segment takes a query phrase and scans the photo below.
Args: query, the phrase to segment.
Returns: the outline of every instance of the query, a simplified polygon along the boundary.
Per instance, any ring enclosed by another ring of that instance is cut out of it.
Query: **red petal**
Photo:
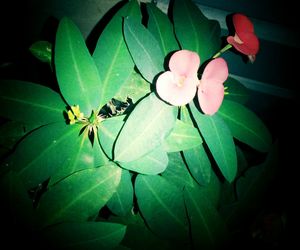
[[[233,23],[236,33],[239,35],[240,32],[245,32],[254,33],[254,28],[253,24],[250,19],[246,16],[242,14],[238,13],[233,15]]]
[[[196,91],[197,85],[199,81],[197,77],[193,77],[187,78],[181,83],[181,86],[178,85],[180,80],[180,77],[172,72],[168,71],[166,71],[158,77],[156,84],[156,89],[159,96],[165,101],[171,104],[176,106],[180,106],[184,105],[188,103],[194,98]]]
[[[200,65],[200,59],[197,53],[187,50],[179,50],[172,55],[169,62],[169,67],[171,71],[179,75],[187,77],[195,75],[197,75],[197,72]]]
[[[239,38],[244,42],[241,44],[236,42],[232,36],[227,37],[227,42],[232,45],[233,45],[235,49],[236,49],[240,52],[246,55],[255,55],[258,53],[259,49],[259,41],[257,37],[254,33],[243,33],[243,32],[239,34]]]

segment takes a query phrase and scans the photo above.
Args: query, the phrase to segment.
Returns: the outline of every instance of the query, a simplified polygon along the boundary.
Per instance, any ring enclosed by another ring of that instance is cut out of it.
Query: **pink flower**
[[[244,54],[248,56],[250,60],[254,61],[255,60],[255,56],[258,52],[259,48],[259,41],[257,37],[254,32],[254,27],[252,23],[249,18],[242,14],[233,14],[233,23],[235,30],[235,35],[233,36],[228,36],[227,38],[227,42],[232,45],[235,49]]]
[[[162,99],[171,104],[177,106],[181,106],[187,104],[192,101],[196,93],[198,86],[198,98],[201,109],[206,114],[211,115],[218,111],[224,97],[224,89],[223,82],[228,78],[228,69],[226,61],[221,58],[214,59],[210,61],[204,70],[201,81],[200,82],[197,76],[197,72],[200,64],[200,59],[197,53],[186,50],[181,50],[176,52],[171,56],[169,64],[170,71],[166,71],[157,78],[156,89],[158,94]]]
[[[156,89],[158,94],[162,99],[171,104],[176,106],[180,106],[184,105],[188,103],[194,98],[199,80],[198,81],[197,72],[200,65],[200,59],[197,53],[191,51],[185,50],[181,50],[174,53],[171,57],[169,63],[169,67],[170,71],[166,71],[158,77],[156,84]]]
[[[222,103],[224,96],[224,88],[223,84],[228,76],[228,67],[226,61],[222,58],[216,58],[209,62],[205,68],[198,88],[198,98],[199,104],[202,110],[205,114],[212,115],[217,112]]]

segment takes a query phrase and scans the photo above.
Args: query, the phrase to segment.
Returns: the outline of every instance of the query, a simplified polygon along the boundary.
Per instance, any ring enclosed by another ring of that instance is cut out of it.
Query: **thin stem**
[[[233,47],[232,46],[231,44],[228,44],[213,56],[214,59],[218,57],[223,53],[229,49]]]

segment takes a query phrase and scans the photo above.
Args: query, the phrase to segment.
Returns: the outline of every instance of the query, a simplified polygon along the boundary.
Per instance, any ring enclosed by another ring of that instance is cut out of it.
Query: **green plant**
[[[149,17],[146,27],[141,22],[142,17],[138,3],[133,0],[124,5],[112,18],[100,36],[95,49],[91,55],[79,30],[70,19],[64,18],[60,21],[54,45],[44,42],[38,42],[31,47],[31,51],[43,62],[48,62],[55,71],[60,93],[39,84],[14,80],[1,80],[0,115],[7,120],[1,127],[1,143],[11,150],[2,162],[2,190],[8,192],[14,215],[18,221],[26,220],[26,225],[46,243],[56,248],[139,249],[212,249],[227,243],[235,231],[236,224],[246,213],[264,184],[270,179],[276,153],[269,131],[257,115],[246,107],[247,89],[235,79],[228,77],[225,82],[218,83],[218,90],[223,90],[218,108],[211,113],[200,109],[197,100],[189,100],[179,106],[170,105],[155,87],[175,51],[186,50],[198,55],[202,59],[192,77],[197,83],[206,63],[226,52],[221,47],[220,27],[217,21],[207,19],[191,1],[175,0],[171,20],[152,3],[146,5]],[[247,162],[248,148],[262,159],[256,167]],[[185,81],[180,78],[177,82],[180,86]]]

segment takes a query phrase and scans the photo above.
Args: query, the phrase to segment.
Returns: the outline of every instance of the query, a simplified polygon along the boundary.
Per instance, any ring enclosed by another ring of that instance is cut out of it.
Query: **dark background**
[[[300,43],[293,46],[286,45],[283,37],[281,41],[274,41],[260,40],[261,46],[256,62],[252,65],[244,61],[238,54],[230,53],[225,55],[231,73],[266,83],[287,90],[291,95],[282,97],[273,93],[270,94],[253,90],[248,106],[252,109],[262,118],[272,132],[273,138],[279,142],[279,173],[269,190],[267,201],[270,207],[286,212],[288,221],[286,244],[297,240],[296,235],[298,231],[298,212],[295,204],[299,201],[298,187],[299,179],[298,175],[299,169],[298,157],[299,131],[298,86],[300,82],[299,78],[300,70],[298,61]],[[28,49],[33,42],[40,40],[54,41],[56,26],[59,18],[65,15],[71,16],[80,27],[86,37],[91,29],[95,20],[99,20],[104,13],[113,5],[112,0],[110,6],[104,1],[98,0],[97,8],[103,8],[93,12],[94,16],[90,14],[91,7],[87,5],[87,1],[58,1],[54,0],[42,1],[33,0],[29,1],[19,1],[11,0],[4,3],[0,8],[0,27],[1,35],[0,58],[0,79],[10,78],[35,82],[48,85],[54,88],[52,76],[49,72],[48,65],[42,64],[31,55]],[[226,11],[230,13],[241,12],[253,18],[275,25],[292,32],[299,42],[298,28],[299,24],[299,9],[295,5],[295,1],[250,0],[244,1],[228,0],[224,1],[218,0],[196,0],[195,3]]]

